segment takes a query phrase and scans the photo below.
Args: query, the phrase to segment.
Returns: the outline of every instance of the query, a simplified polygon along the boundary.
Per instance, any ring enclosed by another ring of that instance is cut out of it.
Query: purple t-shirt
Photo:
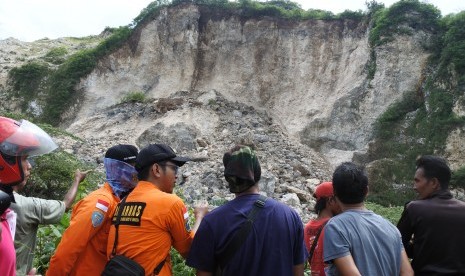
[[[292,275],[293,266],[303,264],[307,258],[307,252],[303,239],[304,234],[302,221],[295,211],[289,207],[268,197],[264,208],[256,217],[252,229],[243,245],[230,260],[223,271],[223,275]],[[216,267],[216,255],[224,249],[226,244],[232,237],[235,232],[246,219],[254,203],[258,198],[259,194],[248,194],[236,198],[222,206],[215,209],[204,218],[194,238],[187,261],[188,265],[202,271],[214,272]]]
[[[8,209],[4,213],[1,217],[1,226],[2,228],[0,246],[0,274],[4,276],[12,276],[16,275],[16,258],[14,244],[11,234],[8,222],[6,220],[6,214],[12,210]]]

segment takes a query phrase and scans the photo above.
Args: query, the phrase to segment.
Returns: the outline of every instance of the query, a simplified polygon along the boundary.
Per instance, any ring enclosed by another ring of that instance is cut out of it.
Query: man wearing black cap
[[[226,247],[248,218],[249,214],[259,198],[259,189],[258,185],[261,175],[261,169],[257,157],[252,149],[246,146],[236,146],[224,154],[223,163],[225,168],[224,175],[229,186],[229,190],[236,195],[235,199],[215,209],[203,219],[194,239],[187,261],[188,265],[197,269],[197,276],[213,275],[221,261],[222,265],[222,275],[304,275],[304,264],[307,258],[307,252],[303,240],[304,234],[302,221],[296,212],[287,206],[270,198],[266,199],[262,208],[256,215],[251,229],[239,248],[226,260],[218,256],[225,256]]]
[[[118,231],[118,238],[116,254],[125,256],[137,262],[144,268],[147,275],[151,275],[158,266],[159,275],[171,275],[171,268],[169,252],[172,245],[183,257],[187,256],[195,232],[201,220],[207,211],[206,207],[196,209],[196,223],[191,231],[189,226],[187,209],[181,199],[172,193],[177,176],[178,168],[186,163],[190,159],[178,156],[169,146],[162,144],[151,144],[141,150],[136,160],[136,165],[139,181],[136,187],[128,196],[125,203],[117,208],[123,208]],[[110,258],[114,244],[116,228],[111,226],[107,247],[107,254]],[[117,217],[115,213],[113,220]]]
[[[132,190],[137,183],[137,174],[134,165],[138,152],[137,148],[132,145],[118,145],[108,149],[105,155],[104,163],[106,174],[106,181],[102,187],[93,192],[77,203],[73,209],[70,224],[64,233],[54,255],[51,259],[47,275],[100,275],[104,268],[107,261],[106,251],[106,247],[111,220],[117,204],[119,200]]]

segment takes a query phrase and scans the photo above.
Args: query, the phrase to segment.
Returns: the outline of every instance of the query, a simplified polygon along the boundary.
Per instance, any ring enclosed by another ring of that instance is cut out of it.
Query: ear
[[[334,198],[337,204],[339,204],[341,206],[342,203],[336,195],[334,195]]]
[[[435,177],[434,177],[431,179],[432,183],[432,187],[434,190],[435,191],[440,190],[441,188],[441,186],[439,180]]]
[[[160,176],[160,166],[156,163],[154,163],[151,168],[151,171],[154,177],[159,178]]]

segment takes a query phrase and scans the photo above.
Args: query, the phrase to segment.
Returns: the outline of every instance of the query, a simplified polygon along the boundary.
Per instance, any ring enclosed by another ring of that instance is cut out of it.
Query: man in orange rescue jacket
[[[208,211],[208,206],[199,206],[194,210],[196,222],[191,231],[188,221],[187,209],[182,200],[173,193],[179,167],[185,164],[189,159],[179,156],[168,146],[163,144],[152,144],[140,150],[136,163],[139,181],[135,189],[129,194],[125,203],[118,208],[123,208],[118,233],[118,241],[115,254],[121,254],[139,263],[145,270],[145,275],[156,275],[165,276],[172,275],[169,252],[172,245],[185,259],[189,251],[194,234],[204,216]],[[111,259],[112,249],[114,245],[116,228],[112,225],[108,239],[107,254]],[[114,221],[117,216],[115,212]]]
[[[107,182],[100,188],[93,192],[77,203],[73,209],[70,224],[64,233],[54,255],[51,259],[49,268],[46,274],[51,276],[66,275],[100,275],[107,261],[106,250],[108,234],[111,223],[111,219],[115,210],[117,203],[134,188],[137,183],[137,174],[134,165],[138,152],[137,147],[130,145],[118,145],[108,149],[105,155],[104,164],[106,172],[106,178]]]

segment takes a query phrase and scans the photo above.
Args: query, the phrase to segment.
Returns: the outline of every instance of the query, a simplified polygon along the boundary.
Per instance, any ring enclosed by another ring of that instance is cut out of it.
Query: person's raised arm
[[[209,211],[208,207],[208,203],[197,206],[195,206],[194,210],[195,222],[191,231],[195,233],[198,229],[201,222],[203,218]]]
[[[79,184],[84,180],[87,175],[88,171],[81,172],[78,168],[75,173],[75,178],[71,186],[65,195],[63,199],[63,201],[65,204],[66,210],[70,209],[73,203],[76,196]]]

